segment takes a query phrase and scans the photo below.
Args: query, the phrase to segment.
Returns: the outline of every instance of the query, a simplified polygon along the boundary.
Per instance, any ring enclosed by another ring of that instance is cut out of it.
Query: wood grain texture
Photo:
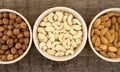
[[[49,60],[41,55],[37,50],[34,45],[34,43],[33,43],[31,48],[29,52],[23,59],[16,63],[8,65],[0,65],[0,72],[120,72],[120,63],[110,63],[103,60],[96,56],[91,49],[89,45],[88,40],[87,43],[84,49],[78,56],[71,60],[63,62],[56,62]],[[87,24],[87,28],[89,26],[90,22],[95,15],[101,11],[108,8],[115,7],[120,7],[120,1],[118,0],[82,0],[0,0],[0,9],[5,8],[12,9],[17,11],[22,14],[27,18],[30,23],[33,29],[33,27],[34,23],[38,16],[47,9],[52,7],[59,6],[64,6],[69,7],[75,10],[81,14],[85,20]]]

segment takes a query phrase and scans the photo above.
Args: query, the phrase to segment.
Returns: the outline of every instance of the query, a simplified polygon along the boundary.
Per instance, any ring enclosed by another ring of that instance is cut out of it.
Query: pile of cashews
[[[50,13],[44,17],[42,21],[41,21],[37,30],[38,30],[37,36],[38,34],[39,45],[38,45],[40,49],[42,49],[48,53],[49,54],[53,56],[59,57],[63,56],[67,56],[72,55],[75,53],[75,49],[81,44],[83,36],[83,28],[81,23],[76,17],[71,14],[67,12],[61,11],[57,11]]]

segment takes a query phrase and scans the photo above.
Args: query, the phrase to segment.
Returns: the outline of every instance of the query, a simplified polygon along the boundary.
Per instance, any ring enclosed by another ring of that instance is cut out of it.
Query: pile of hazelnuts
[[[4,13],[0,13],[0,60],[3,61],[9,61],[13,60],[17,58],[23,54],[27,48],[30,40],[30,33],[27,25],[23,19],[21,17],[14,13],[8,12],[2,12]]]

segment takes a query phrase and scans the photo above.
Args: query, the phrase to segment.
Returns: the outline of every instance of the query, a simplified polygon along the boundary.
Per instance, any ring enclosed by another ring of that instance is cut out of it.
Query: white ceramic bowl
[[[16,62],[20,60],[27,54],[30,49],[32,42],[32,31],[31,27],[29,23],[25,17],[19,13],[13,10],[7,9],[0,9],[0,13],[7,12],[11,12],[16,14],[22,18],[24,20],[28,27],[30,32],[30,41],[28,47],[24,53],[22,55],[15,59],[10,61],[0,61],[0,64],[11,64]]]
[[[97,56],[106,61],[111,62],[120,62],[120,58],[108,58],[103,56],[96,51],[92,44],[90,34],[92,26],[96,19],[100,16],[106,13],[111,12],[116,12],[120,13],[120,8],[110,8],[105,10],[104,10],[97,14],[93,19],[90,24],[89,29],[88,35],[89,43],[93,51]]]
[[[40,15],[36,21],[34,25],[33,32],[33,37],[35,45],[38,51],[45,57],[51,60],[56,61],[64,61],[69,60],[73,58],[79,54],[83,49],[86,43],[87,37],[87,29],[86,24],[84,20],[81,15],[74,10],[66,7],[55,7],[51,8],[47,10]],[[83,31],[84,35],[82,41],[82,42],[79,46],[75,51],[75,54],[74,55],[59,57],[57,57],[49,55],[48,53],[38,47],[38,43],[39,43],[37,36],[37,30],[40,23],[43,18],[49,13],[56,11],[59,11],[57,10],[61,10],[72,14],[81,21],[81,22],[83,26]]]

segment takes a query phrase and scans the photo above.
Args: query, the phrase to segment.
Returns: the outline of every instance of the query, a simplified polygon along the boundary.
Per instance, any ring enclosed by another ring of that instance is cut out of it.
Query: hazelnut
[[[14,29],[13,31],[14,35],[18,35],[20,33],[19,29]]]
[[[3,50],[7,50],[8,48],[8,46],[6,45],[2,45],[1,48]]]
[[[6,51],[5,52],[6,55],[10,53],[10,51],[8,50]]]
[[[23,50],[26,50],[28,46],[29,45],[23,44],[22,47]]]
[[[4,50],[1,50],[0,48],[0,54],[4,54]]]
[[[14,19],[10,19],[9,21],[9,25],[14,25],[15,23]]]
[[[23,33],[19,33],[17,36],[17,38],[23,38]]]
[[[15,40],[14,38],[14,42],[17,43],[18,41],[17,37]]]
[[[14,35],[11,37],[14,39],[17,37]]]
[[[3,35],[2,31],[1,33],[0,31],[0,37],[4,36]]]
[[[10,45],[14,43],[14,40],[12,39],[8,39],[7,41],[7,45]]]
[[[8,29],[11,30],[13,29],[13,26],[12,25],[8,25]]]
[[[19,24],[15,24],[14,26],[16,29],[20,29],[20,25]]]
[[[25,28],[27,28],[27,26],[25,22],[21,22],[20,25],[20,27],[24,29]]]
[[[20,38],[19,41],[20,43],[24,43],[23,38]]]
[[[3,13],[3,17],[6,18],[8,18],[8,13]]]
[[[24,31],[23,33],[24,37],[29,37],[30,35],[29,31]]]
[[[22,20],[22,18],[18,16],[17,16],[16,20],[15,18],[16,23],[20,23]]]
[[[3,16],[1,12],[0,14],[0,18],[1,20]]]
[[[14,58],[17,58],[19,55],[18,54],[14,54]]]
[[[23,54],[23,50],[21,49],[19,49],[18,52],[19,55],[22,55]]]
[[[5,18],[3,20],[3,24],[8,24],[9,20]]]
[[[6,35],[7,34],[7,30],[4,30],[3,34]]]
[[[9,13],[9,17],[10,19],[14,19],[18,16],[14,13]]]
[[[10,48],[13,47],[14,44],[11,44],[7,46]]]
[[[0,38],[0,43],[3,44],[6,42],[4,40]]]
[[[6,55],[2,55],[1,58],[2,61],[6,61],[7,60],[7,56]]]
[[[13,60],[14,58],[13,54],[8,54],[7,56],[7,60]]]
[[[0,25],[3,25],[3,22],[0,18]]]
[[[29,44],[29,40],[30,42],[29,38],[24,38],[24,44]]]
[[[19,42],[15,44],[15,48],[18,49],[20,49],[22,47],[21,42],[20,44]]]
[[[12,37],[13,36],[13,32],[10,30],[8,30],[7,33],[8,36]]]
[[[5,30],[5,27],[4,26],[0,26],[0,30],[1,32]]]
[[[14,48],[11,48],[11,52],[12,54],[16,54],[17,52],[16,48],[12,47]]]
[[[5,35],[1,38],[5,41],[6,41],[10,38],[6,35]]]

